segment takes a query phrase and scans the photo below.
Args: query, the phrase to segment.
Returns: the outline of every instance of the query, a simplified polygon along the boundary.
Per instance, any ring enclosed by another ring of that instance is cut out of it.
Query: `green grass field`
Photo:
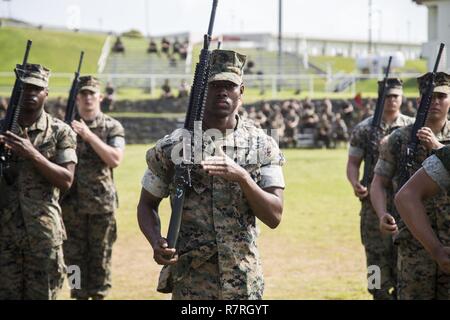
[[[87,34],[34,29],[30,28],[22,28],[4,27],[0,29],[0,44],[2,48],[8,47],[8,50],[0,50],[0,72],[11,72],[13,67],[22,61],[25,50],[26,40],[31,39],[33,43],[30,53],[29,62],[42,64],[47,67],[53,72],[68,73],[73,73],[77,67],[80,53],[83,49],[85,53],[82,69],[82,73],[95,73],[97,70],[97,64],[106,35]]]
[[[258,243],[261,253],[266,286],[264,299],[371,299],[365,288],[365,264],[363,248],[359,236],[359,201],[354,197],[345,177],[346,150],[284,150],[287,163],[284,169],[286,184],[283,219],[279,227],[273,231],[260,223],[261,233]],[[118,240],[113,251],[113,286],[109,299],[169,299],[170,295],[159,294],[155,291],[160,267],[152,260],[152,250],[139,229],[136,218],[136,208],[140,191],[140,180],[145,168],[145,152],[149,146],[139,145],[128,145],[126,151],[124,163],[114,172],[120,199],[120,208],[117,213],[118,225]],[[170,214],[168,200],[163,200],[160,211],[165,235]],[[66,281],[60,299],[67,299],[69,295]]]

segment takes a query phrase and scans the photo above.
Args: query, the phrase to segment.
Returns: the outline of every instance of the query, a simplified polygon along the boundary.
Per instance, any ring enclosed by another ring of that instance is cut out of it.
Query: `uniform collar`
[[[96,117],[92,121],[88,121],[84,120],[84,121],[89,128],[95,128],[99,127],[102,122],[103,124],[104,114],[101,112],[99,112]]]
[[[447,120],[446,123],[437,135],[436,137],[438,140],[439,141],[449,141],[450,139],[450,121]]]
[[[43,110],[37,121],[32,124],[28,129],[28,131],[36,131],[34,130],[42,131],[46,130],[47,126],[47,120],[49,115]]]

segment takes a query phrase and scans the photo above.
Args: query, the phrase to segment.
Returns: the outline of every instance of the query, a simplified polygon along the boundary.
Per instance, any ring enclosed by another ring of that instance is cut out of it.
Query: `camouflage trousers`
[[[441,290],[437,280],[438,276],[437,264],[432,259],[428,253],[418,241],[411,235],[407,229],[403,229],[395,242],[398,248],[398,262],[397,266],[398,278],[398,300],[429,300],[438,298],[437,292]]]
[[[172,300],[214,300],[223,299],[221,294],[219,269],[217,259],[217,255],[214,256],[196,268],[190,268],[181,279],[175,276],[173,283]]]
[[[43,300],[56,299],[64,280],[65,269],[62,246],[48,247],[31,246],[26,235],[26,230],[21,216],[17,215],[8,222],[0,224],[0,300]]]
[[[360,215],[361,219],[360,224],[360,229],[362,244],[364,245],[366,257],[366,266],[379,266],[381,274],[380,288],[368,288],[369,293],[372,295],[374,300],[394,300],[396,296],[396,249],[390,236],[382,234],[379,228],[379,220],[369,200],[363,200]],[[369,277],[368,279],[368,286],[369,284]],[[368,272],[368,278],[370,275]]]
[[[67,266],[79,266],[81,274],[81,284],[79,289],[75,288],[71,289],[71,297],[78,299],[103,299],[108,293],[111,287],[111,279],[112,247],[117,238],[117,230],[115,217],[113,213],[107,214],[79,214],[70,206],[63,207],[63,218],[67,233],[67,239],[63,245],[65,259]]]
[[[254,283],[250,281],[251,276],[247,276],[246,279],[240,279],[240,274],[236,270],[236,274],[230,275],[230,279],[222,280],[219,269],[218,254],[216,253],[206,261],[198,265],[187,259],[187,265],[183,267],[184,261],[178,260],[179,265],[175,266],[177,270],[173,276],[172,283],[173,287],[172,292],[172,300],[257,300],[262,299],[264,285],[262,278],[256,277],[258,281]],[[222,288],[221,284],[224,280],[228,284],[227,289]]]

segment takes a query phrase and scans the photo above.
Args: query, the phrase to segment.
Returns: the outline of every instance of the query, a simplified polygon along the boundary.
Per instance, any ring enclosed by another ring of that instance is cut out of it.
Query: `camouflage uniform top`
[[[428,158],[423,162],[423,168],[431,179],[437,183],[442,190],[448,194],[450,193],[450,146],[446,146],[435,151],[435,155]],[[446,202],[445,207],[438,211],[443,214],[437,216],[437,231],[439,239],[448,247],[450,244],[450,233],[447,231],[450,230],[450,202]]]
[[[1,195],[0,204],[0,224],[6,224],[16,214],[22,214],[31,247],[52,247],[61,245],[66,236],[61,216],[61,209],[59,203],[60,190],[53,186],[40,174],[31,161],[27,159],[14,157],[11,166],[11,172],[15,178],[12,185],[7,185],[4,181],[0,182]],[[76,146],[76,140],[75,133],[64,122],[52,117],[44,111],[38,120],[28,128],[28,134],[33,145],[44,157],[57,164],[62,164],[71,162],[76,163],[77,159],[75,150]],[[23,131],[19,128],[19,135],[23,137]]]
[[[223,299],[253,299],[262,297],[264,283],[256,241],[258,232],[255,216],[238,183],[227,181],[219,177],[211,177],[199,168],[192,172],[193,188],[187,191],[184,204],[181,228],[177,248],[179,255],[179,261],[171,270],[174,283],[188,273],[190,267],[195,268],[217,253],[220,273],[220,282]],[[230,156],[248,171],[255,182],[262,188],[274,187],[285,188],[281,167],[284,163],[283,156],[274,140],[248,121],[244,121],[237,117],[238,123],[233,133],[227,135],[222,144],[234,148],[234,154]],[[161,198],[174,195],[173,176],[173,163],[171,159],[171,151],[179,140],[180,128],[171,134],[158,141],[155,147],[149,150],[146,157],[148,168],[142,180],[142,187],[155,196]],[[215,145],[210,139],[205,139],[205,154],[212,154]],[[260,160],[255,162],[256,156]],[[241,162],[245,158],[247,162]]]
[[[423,163],[423,167],[427,174],[433,181],[437,183],[442,190],[448,193],[450,192],[450,146],[446,146],[435,151],[435,154],[426,159]]]
[[[77,148],[78,164],[76,168],[74,183],[68,195],[64,198],[64,202],[76,206],[78,213],[87,214],[105,214],[114,212],[117,207],[118,200],[113,178],[113,170],[99,157],[90,144],[86,142],[79,136],[77,138]],[[124,134],[124,130],[122,126],[118,121],[107,115],[100,112],[93,121],[84,121],[90,130],[104,142],[113,147],[123,149],[125,145]]]
[[[400,184],[400,178],[404,164],[402,160],[406,153],[406,149],[412,130],[412,125],[399,129],[393,132],[381,149],[380,156],[375,168],[375,173],[392,180],[394,192],[398,191]],[[436,215],[438,211],[443,210],[443,204],[448,201],[448,198],[442,193],[426,201],[426,207],[432,226],[435,227],[436,219]],[[411,174],[417,171],[421,166],[421,164],[430,154],[422,144],[419,143]],[[446,124],[443,128],[436,136],[439,141],[444,144],[450,144],[450,123],[448,120]],[[400,221],[399,228],[405,228],[403,221]]]
[[[371,116],[362,121],[354,127],[349,143],[349,156],[359,157],[364,159],[369,151],[369,148],[372,148],[373,159],[372,164],[374,165],[370,169],[371,174],[368,181],[371,182],[373,177],[373,173],[379,154],[379,144],[382,139],[396,129],[412,124],[414,122],[414,118],[409,117],[402,114],[399,115],[392,124],[388,124],[382,120],[380,124],[380,128],[376,132],[376,141],[371,143],[371,132],[372,128],[371,123],[374,116]]]

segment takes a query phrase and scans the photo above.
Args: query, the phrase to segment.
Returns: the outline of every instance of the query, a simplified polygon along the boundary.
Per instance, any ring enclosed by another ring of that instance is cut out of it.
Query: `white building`
[[[283,52],[302,53],[307,52],[308,55],[315,56],[319,55],[353,57],[354,58],[367,55],[369,46],[367,41],[347,39],[335,39],[300,37],[285,35],[283,37]],[[242,46],[249,47],[258,47],[270,51],[278,51],[278,40],[277,36],[269,33],[259,33],[257,34],[241,34],[223,35],[223,39],[229,43],[232,42],[232,47],[238,48]],[[406,59],[418,59],[421,55],[421,43],[391,42],[373,42],[373,51],[380,56],[394,52],[401,51]]]
[[[444,70],[450,73],[450,48],[447,47],[450,46],[450,0],[412,0],[420,5],[425,5],[428,9],[428,42],[422,45],[422,54],[428,61],[428,69],[432,70],[440,43],[445,43],[446,47],[442,56],[439,70]]]

